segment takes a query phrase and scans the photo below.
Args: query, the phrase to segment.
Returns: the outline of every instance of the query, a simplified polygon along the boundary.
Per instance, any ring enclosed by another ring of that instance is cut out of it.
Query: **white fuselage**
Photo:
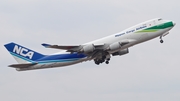
[[[128,48],[132,46],[149,40],[167,34],[172,27],[164,28],[156,30],[157,29],[150,29],[150,30],[147,28],[152,28],[153,26],[157,26],[165,23],[170,21],[159,19],[153,19],[139,24],[124,30],[120,32],[103,38],[93,41],[83,44],[84,45],[92,44],[97,45],[104,44],[108,45],[112,44],[116,42],[119,42],[128,40],[130,43],[123,46],[119,49],[111,51],[108,52],[111,53],[124,49]],[[91,58],[86,57],[81,59],[80,59],[76,61],[64,62],[56,62],[52,63],[40,64],[35,65],[28,69],[16,69],[19,70],[25,70],[38,69],[45,68],[60,67],[74,64],[89,60],[91,60]],[[66,52],[64,51],[62,52],[56,54],[61,54]],[[69,52],[68,54],[70,54]],[[146,29],[148,30],[145,30]]]

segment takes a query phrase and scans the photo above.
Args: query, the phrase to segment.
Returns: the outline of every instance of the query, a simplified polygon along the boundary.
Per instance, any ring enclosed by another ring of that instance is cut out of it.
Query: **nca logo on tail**
[[[32,59],[34,52],[28,50],[28,49],[21,47],[17,45],[15,45],[13,51],[14,52],[22,56],[27,57],[30,59]]]

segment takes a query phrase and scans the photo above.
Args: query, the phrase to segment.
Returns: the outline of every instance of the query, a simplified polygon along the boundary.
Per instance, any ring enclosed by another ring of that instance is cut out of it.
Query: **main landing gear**
[[[108,64],[109,64],[110,58],[108,58],[105,63]]]
[[[110,58],[106,58],[106,56],[104,56],[100,59],[94,59],[95,64],[100,65],[98,64],[103,63],[106,62],[104,63],[109,64]]]

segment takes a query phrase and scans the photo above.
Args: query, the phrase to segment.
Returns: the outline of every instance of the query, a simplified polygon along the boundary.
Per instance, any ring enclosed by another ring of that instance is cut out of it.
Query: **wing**
[[[119,47],[123,46],[132,42],[133,42],[133,40],[127,39],[123,40],[122,40],[119,42],[111,43],[113,44],[108,44],[102,43],[104,44],[93,44],[77,45],[72,45],[68,46],[58,45],[53,45],[44,43],[41,45],[47,48],[51,48],[58,49],[67,50],[67,52],[72,52],[83,53],[87,54],[91,53],[89,54],[99,51],[101,52],[104,51],[106,52],[110,50],[107,49],[112,46],[115,47],[113,46],[117,44],[116,43],[118,44],[116,45],[120,45]]]
[[[68,46],[56,45],[45,44],[45,43],[41,45],[47,48],[51,48],[58,49],[67,50],[65,51],[69,52],[73,53],[74,52],[86,54],[89,60],[94,60],[95,64],[99,65],[101,63],[106,62],[106,64],[108,64],[112,53],[113,56],[117,55],[121,55],[129,53],[128,48],[127,49],[119,50],[121,47],[129,44],[133,44],[136,40],[130,39],[126,39],[110,44],[102,43],[104,44],[93,44],[93,43],[82,45],[72,45]]]
[[[81,52],[81,49],[85,46],[87,45],[74,45],[68,46],[64,46],[60,45],[62,46],[58,45],[52,45],[43,43],[42,46],[46,47],[47,48],[51,48],[58,49],[67,50],[67,52]],[[96,49],[103,49],[101,48],[105,45],[103,44],[99,44],[101,45],[94,45],[92,46]]]
[[[80,47],[76,45],[72,46],[65,46],[53,45],[43,43],[42,46],[46,47],[47,48],[51,48],[60,49],[67,50],[76,48]]]
[[[67,52],[77,52],[79,49],[80,51],[81,45],[78,46],[78,45],[64,46],[56,45],[52,45],[43,43],[42,46],[44,46],[46,48],[51,48],[58,49],[67,50]]]

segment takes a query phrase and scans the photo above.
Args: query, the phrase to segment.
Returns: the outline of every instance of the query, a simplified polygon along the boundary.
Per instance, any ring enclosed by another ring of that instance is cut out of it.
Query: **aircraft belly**
[[[16,68],[17,71],[22,71],[31,70],[40,69],[51,68],[60,67],[67,66],[79,63],[85,61],[89,60],[86,58],[82,58],[84,59],[80,59],[75,61],[61,62],[55,62],[51,63],[39,64],[32,66],[31,66],[27,68]]]
[[[131,36],[131,38],[136,40],[138,41],[134,44],[137,44],[143,42],[144,42],[151,39],[157,37],[158,36],[160,36],[155,33],[151,33],[145,32],[147,33],[137,33]]]

